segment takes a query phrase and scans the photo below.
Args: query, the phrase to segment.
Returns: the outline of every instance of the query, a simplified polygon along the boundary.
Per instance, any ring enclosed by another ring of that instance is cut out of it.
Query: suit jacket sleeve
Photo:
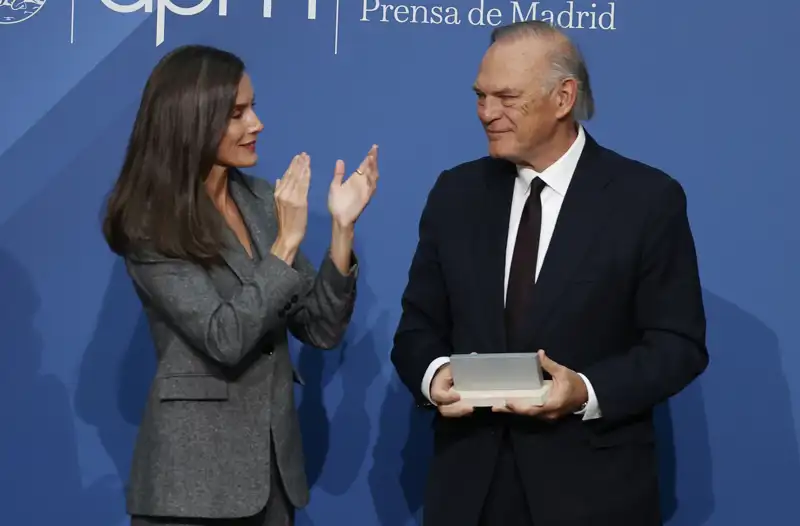
[[[680,391],[704,370],[708,363],[708,354],[705,343],[706,323],[694,242],[687,214],[686,195],[677,181],[670,179],[666,188],[652,207],[644,238],[635,299],[635,317],[641,336],[637,344],[625,352],[598,363],[582,371],[592,383],[605,421],[621,419],[646,411]]]
[[[321,307],[311,311],[322,317],[339,319],[341,314],[326,309],[330,302],[320,301],[319,295],[328,292],[326,286],[314,286],[308,293],[308,281],[302,274],[272,254],[268,254],[243,281],[240,289],[229,300],[220,297],[206,271],[195,263],[148,254],[144,257],[126,257],[128,271],[138,290],[150,306],[159,312],[196,349],[222,365],[234,367],[254,350],[265,333],[287,325],[287,314],[292,310],[292,298],[303,298],[303,304],[316,301]],[[324,281],[330,274],[320,274],[315,281]]]
[[[352,264],[348,275],[342,275],[328,255],[326,255],[314,280],[314,268],[303,254],[298,253],[294,266],[302,274],[313,280],[310,290],[299,302],[299,307],[288,314],[289,329],[293,336],[303,343],[322,349],[330,349],[338,345],[343,338],[352,316],[356,297],[356,287],[358,267],[356,256],[351,254]]]
[[[402,314],[395,335],[391,358],[401,380],[411,392],[419,405],[431,406],[421,391],[422,378],[431,362],[439,357],[449,357],[452,353],[450,341],[451,327],[450,307],[439,255],[439,233],[446,210],[443,192],[444,181],[448,172],[444,172],[440,176],[429,195],[419,223],[419,240],[409,271],[407,285],[401,300]]]

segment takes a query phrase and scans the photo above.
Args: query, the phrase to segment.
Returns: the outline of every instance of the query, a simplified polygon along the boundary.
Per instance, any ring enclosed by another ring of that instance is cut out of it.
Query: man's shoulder
[[[513,168],[513,164],[508,161],[491,157],[490,155],[462,162],[444,171],[445,173],[456,174],[461,176],[479,178],[489,173],[506,170]]]
[[[600,169],[607,173],[614,181],[611,185],[618,204],[630,213],[642,215],[647,215],[665,213],[671,214],[677,211],[685,211],[687,203],[687,196],[682,184],[668,172],[658,167],[624,155],[610,149],[602,148],[600,159]]]
[[[486,178],[502,174],[502,173],[514,170],[514,165],[507,161],[486,156],[466,161],[446,169],[441,172],[436,182],[436,187],[442,191],[457,188],[462,192],[480,188],[485,182]]]
[[[603,164],[603,168],[615,177],[615,182],[621,183],[631,189],[643,192],[657,191],[676,184],[680,185],[677,180],[661,168],[622,154],[609,148],[601,147],[601,153],[600,158]]]

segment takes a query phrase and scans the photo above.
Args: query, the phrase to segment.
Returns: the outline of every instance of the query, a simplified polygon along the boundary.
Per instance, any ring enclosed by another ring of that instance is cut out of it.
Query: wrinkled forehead
[[[536,39],[521,39],[508,42],[494,43],[486,52],[481,62],[475,82],[475,89],[480,92],[490,94],[508,91],[527,92],[540,86],[543,78],[549,69],[546,44]]]

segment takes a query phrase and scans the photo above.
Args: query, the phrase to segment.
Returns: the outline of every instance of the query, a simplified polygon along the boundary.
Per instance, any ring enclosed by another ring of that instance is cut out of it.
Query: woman
[[[374,145],[356,172],[344,182],[344,164],[338,160],[327,200],[333,226],[330,247],[317,272],[298,249],[306,231],[310,160],[305,153],[296,156],[275,187],[238,171],[256,164],[255,141],[263,126],[254,112],[253,87],[240,59],[229,53],[204,46],[188,46],[170,53],[157,65],[147,83],[132,132],[121,174],[109,199],[103,230],[111,250],[122,256],[147,315],[158,356],[158,366],[136,442],[127,500],[133,526],[157,524],[292,525],[294,509],[308,502],[299,427],[293,397],[293,380],[299,380],[288,357],[287,330],[299,340],[319,348],[332,348],[341,341],[351,316],[355,298],[356,262],[352,252],[354,225],[375,191],[378,176],[377,149]]]

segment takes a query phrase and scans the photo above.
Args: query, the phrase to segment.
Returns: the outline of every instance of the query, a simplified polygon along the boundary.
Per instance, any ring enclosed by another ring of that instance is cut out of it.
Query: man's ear
[[[576,80],[571,78],[563,80],[559,87],[555,90],[554,95],[556,97],[557,107],[556,118],[562,119],[571,113],[577,97],[578,84]]]

